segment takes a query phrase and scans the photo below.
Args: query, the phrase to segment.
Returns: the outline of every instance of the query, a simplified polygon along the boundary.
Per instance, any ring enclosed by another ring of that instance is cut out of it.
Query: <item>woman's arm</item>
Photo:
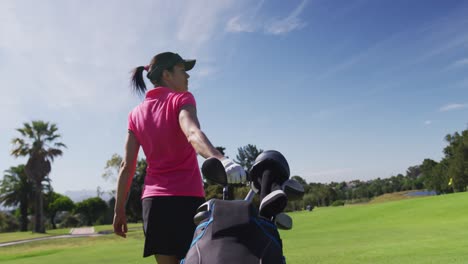
[[[138,154],[140,146],[134,134],[129,129],[128,133],[125,146],[125,154],[120,167],[117,189],[116,200],[114,214],[114,231],[118,236],[126,237],[127,227],[126,217],[125,206],[131,185],[132,181],[136,168]]]
[[[214,157],[223,160],[224,156],[214,147],[205,134],[201,131],[199,123],[195,106],[191,105],[184,105],[179,113],[179,123],[182,130],[186,136],[188,140],[192,145],[197,153],[206,158]]]

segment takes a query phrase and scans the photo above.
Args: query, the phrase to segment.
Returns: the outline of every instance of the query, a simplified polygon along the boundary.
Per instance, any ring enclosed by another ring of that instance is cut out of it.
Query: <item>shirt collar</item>
[[[153,89],[149,90],[146,94],[146,99],[151,99],[157,97],[159,94],[172,91],[171,89],[163,86],[158,86],[160,87],[156,87]]]

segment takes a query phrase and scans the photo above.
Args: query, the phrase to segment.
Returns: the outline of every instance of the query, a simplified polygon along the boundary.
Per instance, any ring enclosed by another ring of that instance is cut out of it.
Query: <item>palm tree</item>
[[[51,162],[53,162],[54,158],[63,154],[61,148],[66,148],[65,144],[56,141],[62,136],[56,132],[58,129],[56,125],[48,122],[40,121],[32,121],[31,124],[28,123],[24,123],[22,128],[15,129],[23,136],[20,138],[14,138],[12,141],[14,147],[11,154],[16,157],[22,156],[29,157],[25,167],[25,171],[28,177],[32,182],[34,186],[34,209],[35,220],[33,232],[45,233],[45,230],[43,220],[43,196],[42,192],[43,188],[42,182],[46,180],[51,170]]]
[[[0,203],[6,206],[19,206],[20,212],[20,231],[27,231],[28,225],[28,210],[32,196],[33,187],[26,174],[24,165],[20,165],[16,167],[10,167],[10,169],[6,170],[3,179],[0,184]]]

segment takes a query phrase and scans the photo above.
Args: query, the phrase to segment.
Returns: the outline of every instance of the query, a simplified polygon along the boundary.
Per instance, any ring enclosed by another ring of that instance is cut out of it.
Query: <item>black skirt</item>
[[[143,256],[146,257],[153,255],[164,255],[177,256],[178,260],[184,258],[190,246],[196,226],[193,221],[196,210],[206,200],[202,197],[174,196],[160,196],[156,197],[147,197],[142,200],[143,216],[145,239],[144,251]]]

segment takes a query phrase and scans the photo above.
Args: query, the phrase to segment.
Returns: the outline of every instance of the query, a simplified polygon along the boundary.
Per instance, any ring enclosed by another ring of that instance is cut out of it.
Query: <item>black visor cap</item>
[[[152,65],[151,70],[148,72],[147,77],[151,80],[157,80],[161,76],[163,71],[172,67],[180,63],[184,63],[185,71],[189,71],[195,66],[196,60],[184,60],[181,56],[176,53],[168,52],[166,52],[161,54],[157,55],[158,59],[154,65]]]

